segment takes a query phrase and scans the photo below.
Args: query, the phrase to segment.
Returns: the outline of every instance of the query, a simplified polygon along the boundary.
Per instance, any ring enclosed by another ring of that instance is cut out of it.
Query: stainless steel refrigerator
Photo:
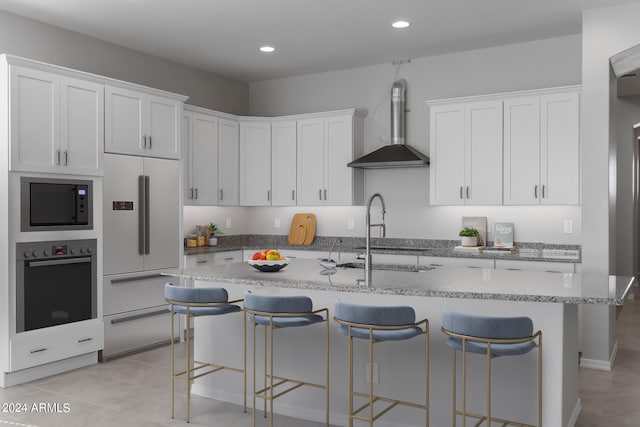
[[[105,347],[102,353],[102,360],[163,344],[171,340],[169,315],[164,300],[164,283],[168,280],[159,273],[167,269],[178,268],[180,259],[180,226],[179,161],[123,155],[105,154],[103,186],[104,202],[103,220],[104,226],[104,265],[103,298],[105,333]]]

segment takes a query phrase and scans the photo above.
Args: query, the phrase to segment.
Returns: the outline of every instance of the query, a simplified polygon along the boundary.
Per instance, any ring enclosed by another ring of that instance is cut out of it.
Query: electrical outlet
[[[232,228],[231,222],[231,218],[226,218],[226,221],[225,228],[228,229]]]
[[[355,226],[354,225],[354,220],[353,218],[349,218],[347,224],[347,229],[350,230],[354,230]]]
[[[564,221],[563,222],[563,229],[565,234],[571,234],[573,233],[572,226],[572,221],[570,220],[566,220]]]
[[[274,220],[274,227],[276,228],[280,228],[281,226],[281,221],[279,217],[276,217]]]
[[[374,363],[373,366],[373,383],[375,384],[379,384],[379,373],[378,364]],[[365,372],[366,379],[366,383],[371,383],[370,378],[370,364],[366,362],[366,374]]]

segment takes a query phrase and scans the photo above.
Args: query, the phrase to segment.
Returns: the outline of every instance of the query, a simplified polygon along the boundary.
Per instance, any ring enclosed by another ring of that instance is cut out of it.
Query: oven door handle
[[[71,258],[50,260],[38,261],[30,261],[28,265],[31,267],[37,267],[57,265],[70,264],[85,263],[89,263],[92,261],[91,257],[79,257],[75,258]]]

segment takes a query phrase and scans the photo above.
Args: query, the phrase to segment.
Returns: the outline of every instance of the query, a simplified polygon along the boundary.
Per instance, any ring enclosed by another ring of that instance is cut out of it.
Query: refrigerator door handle
[[[144,201],[145,205],[145,219],[144,217],[145,225],[145,231],[144,229],[145,237],[145,250],[144,254],[147,255],[150,253],[150,177],[147,175],[144,176],[145,193],[145,197]]]
[[[146,251],[145,244],[145,232],[146,230],[145,223],[147,204],[146,205],[147,198],[145,192],[145,176],[141,174],[138,178],[139,194],[139,224],[138,228],[139,236],[139,254],[144,255]]]

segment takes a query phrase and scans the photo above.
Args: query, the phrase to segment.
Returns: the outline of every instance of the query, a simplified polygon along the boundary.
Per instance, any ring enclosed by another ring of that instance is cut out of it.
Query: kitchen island
[[[313,299],[315,308],[327,307],[332,311],[336,300],[368,304],[414,306],[418,319],[428,318],[430,323],[430,425],[440,426],[451,425],[451,352],[440,329],[443,310],[448,310],[485,315],[526,315],[533,319],[535,329],[543,333],[543,426],[550,427],[573,426],[580,411],[578,392],[578,304],[621,305],[634,282],[634,278],[600,275],[517,271],[447,267],[418,267],[411,271],[405,266],[398,270],[373,270],[373,287],[367,288],[356,282],[364,276],[362,269],[341,267],[334,270],[323,270],[316,260],[294,259],[281,272],[263,273],[244,263],[172,271],[166,274],[180,278],[186,286],[222,286],[228,290],[231,298],[241,298],[246,290],[283,295],[308,295]],[[536,361],[534,353],[495,361],[493,372],[493,414],[534,424],[536,417]],[[378,394],[419,401],[425,395],[420,380],[422,369],[422,344],[419,339],[405,342],[380,344],[376,351],[379,379],[376,389]],[[237,365],[242,353],[242,323],[239,316],[222,316],[226,318],[198,318],[195,328],[195,353],[197,359]],[[316,371],[320,356],[321,329],[297,330],[293,328],[277,333],[276,373],[284,375],[302,375],[305,380],[314,381],[323,373]],[[347,425],[346,340],[333,326],[331,332],[331,424]],[[323,406],[318,404],[317,390],[304,390],[282,399],[275,404],[275,411],[295,417],[320,421],[323,417]],[[242,386],[237,376],[204,377],[195,382],[194,393],[241,404]],[[467,386],[470,410],[482,410],[484,403],[484,357],[470,357],[468,363],[473,374]],[[422,415],[416,410],[403,408],[394,410],[378,421],[379,426],[423,426]],[[366,388],[364,343],[355,349],[362,357],[356,360],[356,388]]]

